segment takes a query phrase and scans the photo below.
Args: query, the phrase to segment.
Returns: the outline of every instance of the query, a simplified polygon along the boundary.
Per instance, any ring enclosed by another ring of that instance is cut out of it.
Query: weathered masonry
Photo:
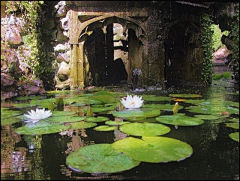
[[[202,68],[203,54],[200,39],[200,17],[202,12],[207,11],[209,3],[194,4],[189,3],[187,5],[180,1],[173,2],[161,1],[66,1],[66,16],[61,19],[62,26],[68,39],[70,46],[70,59],[69,63],[70,71],[69,79],[70,89],[82,89],[89,85],[108,85],[120,82],[132,83],[133,70],[140,70],[138,78],[138,86],[161,85],[165,82],[175,83],[176,82],[191,84],[195,84],[200,81]]]

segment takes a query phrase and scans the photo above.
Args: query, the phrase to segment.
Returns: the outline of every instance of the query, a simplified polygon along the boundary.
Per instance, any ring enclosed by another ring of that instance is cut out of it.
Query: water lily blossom
[[[142,97],[138,97],[137,95],[131,96],[132,95],[128,95],[126,96],[128,97],[122,98],[121,102],[124,106],[126,108],[131,109],[140,108],[142,106],[143,102]]]
[[[24,121],[26,122],[30,122],[35,123],[42,119],[45,119],[51,116],[52,114],[51,110],[45,111],[45,108],[41,109],[36,109],[36,111],[33,110],[29,111],[28,110],[28,115],[26,114],[23,115],[29,119],[30,120]]]

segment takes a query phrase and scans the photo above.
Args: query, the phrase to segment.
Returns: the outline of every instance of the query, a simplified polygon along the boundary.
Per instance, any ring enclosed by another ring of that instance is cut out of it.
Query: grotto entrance
[[[97,12],[79,12],[73,9],[70,9],[67,14],[66,19],[66,24],[69,24],[68,29],[69,42],[71,46],[70,53],[70,89],[82,89],[87,86],[92,85],[100,86],[103,85],[109,85],[123,83],[132,83],[132,74],[134,69],[142,69],[142,63],[146,57],[147,52],[143,50],[146,45],[145,28],[140,22],[142,21],[137,21],[133,18],[119,12],[113,12],[100,14]],[[139,78],[139,82],[141,82],[141,78]]]
[[[102,29],[98,27],[95,28],[89,36],[87,36],[84,46],[85,61],[83,67],[84,65],[84,82],[85,86],[96,85],[96,86],[107,85],[115,85],[120,84],[131,83],[133,67],[141,68],[141,58],[142,52],[141,48],[142,44],[138,39],[134,30],[131,28],[123,30],[123,26],[118,23],[111,23],[106,28],[105,34]]]

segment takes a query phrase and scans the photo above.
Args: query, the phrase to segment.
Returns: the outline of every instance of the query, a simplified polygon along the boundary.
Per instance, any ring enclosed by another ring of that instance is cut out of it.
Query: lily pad
[[[3,119],[10,117],[16,116],[21,114],[21,112],[20,111],[8,110],[7,109],[5,110],[1,109],[1,118],[5,118]]]
[[[203,96],[199,94],[198,94],[169,94],[170,97],[184,98],[198,98]]]
[[[36,105],[31,105],[28,103],[16,103],[12,105],[15,107],[20,108],[26,108],[24,107],[28,108],[26,107],[32,107]]]
[[[134,137],[128,137],[117,141],[112,144],[113,149],[126,155],[138,161],[154,163],[177,161],[181,161],[191,156],[193,152],[193,150],[191,146],[185,142],[176,139],[165,137],[147,137],[143,136],[142,139],[132,138]]]
[[[132,169],[140,164],[140,162],[128,157],[123,154],[119,153],[112,149],[112,145],[110,144],[97,144],[93,145],[85,146],[69,154],[66,159],[66,164],[75,170],[78,170],[83,172],[92,173],[114,173]]]
[[[107,91],[100,91],[96,93],[92,96],[93,101],[94,100],[101,101],[103,103],[112,103],[116,102],[116,97],[115,99],[114,95]]]
[[[102,126],[95,127],[94,130],[99,131],[112,131],[118,129],[116,128],[118,127],[114,126],[100,125]]]
[[[1,126],[3,126],[13,124],[17,122],[20,122],[22,120],[16,117],[11,117],[5,118],[1,117]]]
[[[198,118],[196,118],[188,116],[181,114],[178,114],[174,115],[166,115],[160,116],[156,118],[156,121],[163,123],[172,125],[185,126],[195,126],[200,125],[204,123],[204,121]]]
[[[79,122],[70,123],[72,129],[78,129],[89,128],[94,127],[98,124],[90,122],[81,121]]]
[[[152,109],[154,110],[148,109],[137,109],[133,110],[130,110],[116,111],[112,113],[114,115],[112,116],[124,118],[128,120],[135,120],[144,119],[150,117],[155,117],[160,115],[160,110]]]
[[[146,101],[170,101],[171,99],[171,97],[163,96],[148,95],[141,95],[143,100]]]
[[[46,121],[58,123],[74,122],[76,122],[84,120],[86,117],[74,116],[57,116],[53,117],[50,117],[44,121]]]
[[[229,134],[229,137],[235,141],[239,142],[239,132],[237,132]]]
[[[213,120],[221,118],[221,116],[219,115],[194,115],[194,117],[205,120]]]
[[[72,111],[52,111],[52,116],[68,116],[76,114],[76,112]]]
[[[226,126],[229,127],[236,129],[239,129],[239,122],[237,123],[226,123]]]
[[[86,121],[93,122],[103,122],[108,120],[110,118],[99,116],[97,117],[88,117],[87,116]]]
[[[175,105],[165,104],[145,104],[141,107],[145,107],[154,109],[158,109],[168,111],[172,111],[172,110],[174,106]],[[183,108],[183,106],[179,105],[178,110],[179,108],[179,110]]]
[[[130,122],[124,121],[106,121],[105,124],[110,125],[123,125],[128,123]]]
[[[38,105],[40,109],[41,108],[48,108],[49,103],[53,102],[53,103],[57,102],[55,100],[55,98],[48,98],[50,99],[36,100],[31,100],[29,104],[32,106],[34,106]]]
[[[169,127],[162,124],[156,123],[147,123],[143,122],[145,123],[132,123],[126,124],[120,127],[120,131],[121,131],[129,135],[140,136],[153,136],[162,135],[167,133],[170,132],[171,129]]]
[[[223,105],[199,105],[197,106],[190,106],[186,108],[189,112],[205,114],[214,114],[219,115],[223,112],[225,112],[225,111],[230,113],[231,114],[239,114],[239,109],[237,108],[229,107],[231,106],[226,107]]]
[[[24,126],[20,127],[15,130],[17,134],[32,135],[38,135],[49,134],[54,133],[61,132],[70,128],[70,125],[65,125],[67,126],[57,123],[51,123],[40,120],[40,121],[34,124],[27,124]]]

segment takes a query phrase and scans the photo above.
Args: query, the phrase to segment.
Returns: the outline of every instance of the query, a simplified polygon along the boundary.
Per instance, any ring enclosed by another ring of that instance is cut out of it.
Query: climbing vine
[[[212,20],[211,19],[211,15],[204,13],[201,17],[201,25],[202,31],[201,38],[203,51],[204,55],[203,60],[203,69],[202,73],[204,80],[205,83],[209,85],[210,84],[212,83],[213,70],[212,55],[212,39],[213,33],[211,29]]]
[[[239,81],[239,3],[236,3],[236,12],[234,16],[233,14],[233,21],[231,21],[231,27],[233,34],[233,59],[234,57],[233,66],[233,70],[234,78]]]
[[[24,22],[23,33],[24,34],[23,39],[24,45],[31,50],[31,54],[29,58],[25,60],[31,69],[33,73],[34,76],[41,79],[44,75],[44,77],[48,77],[52,72],[52,67],[48,64],[51,64],[47,61],[47,54],[45,50],[45,46],[43,41],[41,41],[42,37],[41,30],[40,22],[41,24],[41,18],[42,8],[44,4],[44,1],[9,1],[5,4],[7,8],[6,13],[10,13],[16,15],[16,14],[20,14]]]

